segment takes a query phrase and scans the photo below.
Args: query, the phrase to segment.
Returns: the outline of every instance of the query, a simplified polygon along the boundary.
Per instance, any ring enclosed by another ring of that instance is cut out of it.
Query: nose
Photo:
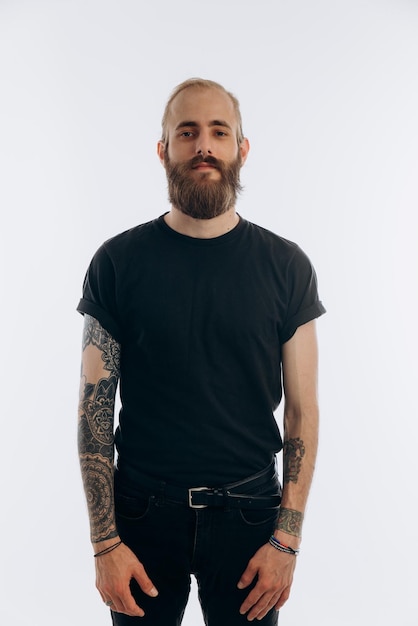
[[[198,137],[196,143],[196,150],[197,154],[204,156],[208,155],[212,155],[212,150],[210,137],[209,133],[201,132]]]

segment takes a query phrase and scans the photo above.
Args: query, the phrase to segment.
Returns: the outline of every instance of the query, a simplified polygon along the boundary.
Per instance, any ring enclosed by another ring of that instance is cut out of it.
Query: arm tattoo
[[[86,382],[83,376],[84,386],[81,393],[80,408],[81,417],[80,426],[83,436],[80,442],[82,446],[87,446],[81,451],[92,452],[103,452],[103,447],[113,446],[113,432],[114,402],[118,380],[116,376],[113,375],[108,378],[99,380],[97,384],[93,385]],[[104,452],[105,456],[108,456],[108,452]]]
[[[113,509],[113,468],[109,462],[101,455],[97,454],[80,454],[80,464],[90,517],[91,533],[91,542],[97,542],[117,536],[117,532],[114,520]]]
[[[303,513],[294,510],[281,507],[276,525],[276,529],[297,537],[301,537],[301,533],[303,521]]]
[[[119,374],[120,368],[120,346],[100,324],[96,319],[88,315],[85,315],[85,322],[82,348],[83,350],[90,344],[97,346],[102,352],[102,356],[101,357],[105,364],[103,369]]]
[[[284,482],[287,483],[291,482],[296,483],[298,482],[298,477],[301,469],[302,459],[305,454],[304,443],[299,437],[285,441],[283,451],[283,473]]]
[[[115,397],[120,373],[120,346],[94,318],[86,315],[83,339],[83,351],[91,343],[101,351],[101,358],[104,363],[103,369],[110,372],[109,378],[102,378],[95,384],[88,382],[83,375],[80,396],[78,438],[78,444],[81,470],[90,518],[91,532],[91,540],[95,542],[111,538],[117,535],[114,518],[113,487],[114,433],[113,434]]]

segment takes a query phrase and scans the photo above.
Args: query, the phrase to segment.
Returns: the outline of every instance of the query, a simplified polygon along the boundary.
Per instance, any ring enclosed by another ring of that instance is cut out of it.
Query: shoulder
[[[125,249],[132,245],[136,246],[139,242],[148,240],[147,238],[152,237],[155,230],[155,224],[157,220],[153,220],[146,223],[141,224],[126,230],[106,240],[101,247],[105,249],[109,254],[120,249]]]
[[[286,261],[290,262],[294,260],[303,259],[307,259],[307,256],[297,243],[281,236],[270,230],[254,223],[247,221],[246,223],[248,236],[251,241],[262,249],[269,251],[275,256],[280,257],[282,261]]]
[[[159,235],[159,230],[157,227],[158,218],[156,219],[133,227],[111,237],[103,242],[95,254],[95,258],[104,259],[117,266],[121,263],[130,263],[133,258],[141,257],[148,254],[155,246],[156,240]]]
[[[124,270],[131,263],[134,258],[148,250],[153,246],[156,219],[149,222],[135,226],[111,237],[104,241],[95,252],[91,260],[90,267],[90,271],[97,273],[107,274],[110,272],[117,273]]]

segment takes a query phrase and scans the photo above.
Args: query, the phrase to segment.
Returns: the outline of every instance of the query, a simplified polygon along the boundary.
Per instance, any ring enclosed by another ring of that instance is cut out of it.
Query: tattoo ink
[[[300,471],[303,458],[305,454],[305,449],[303,441],[299,437],[285,441],[283,451],[283,464],[284,482],[287,483],[291,482],[296,483],[298,482],[298,478]]]
[[[301,537],[301,535],[303,520],[304,515],[301,512],[281,507],[276,525],[276,529],[297,537]]]
[[[86,315],[83,337],[83,351],[90,345],[97,347],[101,353],[101,358],[104,364],[103,369],[111,373],[108,378],[102,378],[96,383],[90,383],[83,374],[80,395],[78,441],[81,472],[89,511],[92,541],[96,542],[118,536],[114,519],[113,490],[114,444],[114,412],[115,398],[120,372],[120,346],[93,317]]]

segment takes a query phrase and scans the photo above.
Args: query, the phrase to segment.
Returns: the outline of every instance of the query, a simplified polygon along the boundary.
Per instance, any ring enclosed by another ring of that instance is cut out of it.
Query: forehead
[[[178,94],[171,103],[167,120],[169,130],[175,129],[177,125],[187,121],[194,122],[200,125],[207,125],[216,120],[222,120],[226,122],[235,130],[237,126],[236,114],[232,100],[228,95],[219,89],[213,88],[189,87]]]

